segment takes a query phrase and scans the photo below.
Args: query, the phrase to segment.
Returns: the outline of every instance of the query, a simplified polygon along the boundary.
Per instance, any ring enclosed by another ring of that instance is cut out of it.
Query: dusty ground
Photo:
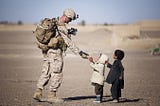
[[[36,87],[36,82],[40,74],[41,67],[42,63],[42,56],[39,49],[36,48],[34,41],[34,37],[31,31],[27,30],[20,31],[14,30],[15,31],[9,30],[11,31],[0,31],[0,106],[107,106],[156,106],[160,105],[160,70],[159,72],[160,66],[160,56],[152,56],[149,54],[147,49],[131,49],[125,48],[126,46],[122,47],[125,51],[125,57],[123,62],[125,69],[125,87],[122,91],[122,98],[120,103],[113,103],[109,101],[111,99],[109,90],[110,86],[106,82],[104,89],[104,102],[100,104],[93,103],[94,97],[94,90],[89,81],[92,71],[87,60],[83,60],[78,56],[76,56],[69,52],[67,52],[67,55],[64,59],[65,64],[64,69],[64,76],[63,83],[58,92],[59,97],[65,98],[67,100],[63,103],[51,104],[38,102],[32,99],[33,94]],[[93,32],[95,31],[86,32],[80,31],[77,36],[73,38],[79,47],[92,55],[96,57],[100,52],[107,53],[110,57],[110,62],[113,63],[112,54],[117,45],[117,42],[113,43],[111,39],[112,37],[112,33],[108,32],[106,34],[106,30],[102,29],[99,31]],[[44,92],[44,96],[46,96],[48,88],[46,87]],[[106,73],[107,75],[108,70],[107,68]]]

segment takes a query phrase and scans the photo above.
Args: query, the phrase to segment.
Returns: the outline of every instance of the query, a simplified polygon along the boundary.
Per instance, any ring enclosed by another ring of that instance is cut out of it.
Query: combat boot
[[[42,89],[38,89],[40,88],[36,89],[36,90],[33,97],[35,100],[41,101],[42,97]]]
[[[59,103],[64,102],[64,100],[60,98],[59,99],[56,95],[56,92],[54,91],[50,91],[52,92],[49,92],[47,100],[49,103]]]

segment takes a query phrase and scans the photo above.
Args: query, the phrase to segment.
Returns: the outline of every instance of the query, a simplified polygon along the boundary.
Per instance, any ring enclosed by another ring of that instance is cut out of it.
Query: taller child
[[[112,84],[111,88],[111,92],[113,100],[113,102],[119,102],[119,97],[121,97],[121,90],[123,87],[124,86],[122,82],[124,82],[124,68],[122,64],[122,62],[121,62],[124,57],[124,52],[121,50],[115,50],[113,57],[115,60],[113,63],[113,64],[108,63],[107,66],[109,69],[110,67],[110,70],[108,75],[106,81],[107,82],[110,84]]]

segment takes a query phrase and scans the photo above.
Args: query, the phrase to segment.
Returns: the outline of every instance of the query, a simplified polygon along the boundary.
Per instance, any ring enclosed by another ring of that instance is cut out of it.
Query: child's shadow
[[[96,98],[96,96],[74,96],[74,97],[68,97],[68,98],[64,98],[65,101],[75,101],[75,100],[95,99]],[[119,103],[125,103],[125,102],[139,102],[140,100],[143,100],[139,98],[134,98],[134,99],[127,99],[127,98],[122,98],[119,100]],[[113,99],[108,99],[108,97],[111,97],[111,95],[103,96],[104,99],[103,100],[102,102],[111,102]],[[106,99],[107,98],[107,99]]]
[[[91,99],[95,99],[97,97],[95,96],[74,96],[76,97],[72,97],[64,98],[65,101],[69,101],[78,100]],[[110,95],[106,95],[108,96],[102,96],[105,97],[110,97]]]
[[[143,99],[138,98],[130,99],[125,98],[121,98],[119,102],[121,103],[128,102],[138,102]]]
[[[143,99],[138,98],[130,99],[125,98],[121,98],[119,101],[119,103],[132,102],[138,102]],[[110,102],[114,99],[106,99],[108,100],[104,100],[103,102]]]

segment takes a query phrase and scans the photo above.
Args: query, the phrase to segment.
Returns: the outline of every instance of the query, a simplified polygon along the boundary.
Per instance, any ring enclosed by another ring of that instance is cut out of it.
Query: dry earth
[[[31,30],[33,30],[34,26],[25,28],[19,27],[20,29],[10,27],[10,30],[6,30],[3,25],[0,32],[0,95],[0,106],[107,106],[159,106],[160,104],[160,70],[159,72],[160,66],[160,56],[153,56],[149,54],[148,49],[150,47],[154,44],[159,43],[159,39],[144,38],[136,39],[123,39],[126,37],[119,37],[116,33],[112,31],[108,28],[97,26],[79,27],[79,31],[77,35],[73,39],[79,47],[95,57],[97,57],[101,52],[109,55],[111,64],[113,62],[112,55],[114,49],[119,48],[123,49],[125,52],[125,57],[123,62],[125,69],[125,87],[122,91],[122,98],[120,103],[113,103],[109,101],[111,98],[109,90],[111,86],[106,83],[104,87],[104,102],[100,104],[93,103],[94,97],[94,90],[89,81],[90,77],[91,77],[92,69],[90,68],[88,60],[81,59],[79,56],[76,56],[69,51],[68,50],[67,54],[64,59],[65,63],[63,73],[64,71],[64,76],[63,83],[58,92],[58,96],[67,100],[63,103],[50,104],[43,102],[38,102],[32,99],[33,94],[36,87],[36,82],[40,74],[41,67],[42,63],[42,56],[39,49],[36,47],[35,40]],[[46,96],[48,89],[46,86],[43,96]],[[106,75],[107,75],[108,70],[107,68]],[[154,43],[150,43],[151,40]]]

